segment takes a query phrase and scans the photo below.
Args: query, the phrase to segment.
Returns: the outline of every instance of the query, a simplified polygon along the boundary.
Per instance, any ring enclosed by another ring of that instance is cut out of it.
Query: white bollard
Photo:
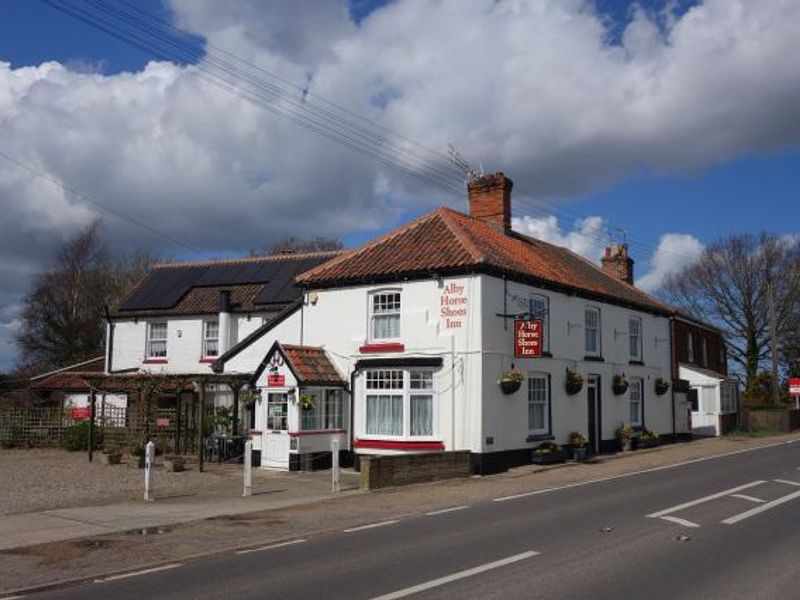
[[[151,440],[146,444],[145,455],[145,481],[144,500],[149,502],[154,500],[153,495],[154,491],[153,470],[155,458],[155,445]]]
[[[243,496],[247,497],[252,495],[252,441],[248,441],[245,443],[244,456],[244,468],[243,472],[244,476],[244,487]]]
[[[335,493],[340,491],[340,478],[339,455],[339,446],[340,444],[339,439],[335,438],[331,440],[332,464],[332,492]]]

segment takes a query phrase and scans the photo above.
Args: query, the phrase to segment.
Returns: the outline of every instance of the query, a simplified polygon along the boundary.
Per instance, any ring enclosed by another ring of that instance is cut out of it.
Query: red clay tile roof
[[[331,287],[425,275],[470,270],[504,276],[538,285],[551,285],[601,298],[658,312],[672,314],[674,310],[639,289],[605,273],[597,266],[568,249],[513,232],[506,232],[486,222],[445,207],[441,207],[347,254],[335,258],[299,275],[296,280],[304,286]]]
[[[292,371],[298,379],[300,384],[329,385],[341,386],[347,384],[330,361],[322,348],[316,347],[289,345],[279,345]]]
[[[30,389],[38,391],[53,390],[76,391],[84,391],[88,392],[90,388],[85,379],[83,374],[77,373],[56,373],[40,380],[34,381],[30,384]],[[97,373],[92,373],[92,375],[97,375]]]

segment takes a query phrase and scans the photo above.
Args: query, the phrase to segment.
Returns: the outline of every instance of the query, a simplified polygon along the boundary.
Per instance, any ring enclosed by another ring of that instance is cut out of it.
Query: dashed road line
[[[791,480],[778,479],[774,479],[773,481],[784,484],[800,487],[800,482],[791,481]]]
[[[537,556],[540,553],[532,551],[528,551],[523,553],[515,555],[496,561],[458,572],[423,583],[400,590],[374,598],[372,600],[394,600],[402,598],[456,581],[476,575]]]
[[[764,503],[767,501],[760,498],[755,497],[743,494],[731,494],[731,497],[733,497],[753,502],[758,503]]]
[[[700,525],[691,521],[677,517],[671,516],[666,514],[665,516],[658,517],[662,520],[669,521],[683,526],[693,528],[699,528]]]
[[[308,540],[305,539],[297,539],[289,541],[274,544],[260,547],[241,550],[237,551],[236,554],[239,555],[269,550],[304,543]]]
[[[172,569],[182,566],[184,563],[174,563],[172,564],[164,565],[138,571],[126,573],[95,579],[92,583],[102,583],[134,577]]]
[[[800,491],[795,492],[758,506],[754,508],[724,520],[720,522],[729,526],[751,517],[755,516],[772,508],[800,497]]]
[[[397,524],[400,521],[396,520],[387,521],[376,523],[355,527],[343,530],[344,533],[348,533],[355,532],[363,530],[375,528]]]
[[[427,517],[428,516],[433,516],[453,512],[463,510],[470,507],[466,505],[460,505],[462,506],[457,506],[433,511],[425,513]]]

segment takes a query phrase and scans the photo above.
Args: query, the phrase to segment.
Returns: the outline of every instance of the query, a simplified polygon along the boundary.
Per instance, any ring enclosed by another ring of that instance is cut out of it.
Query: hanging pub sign
[[[285,376],[281,374],[269,374],[267,377],[267,387],[281,387],[285,386]]]
[[[518,319],[514,323],[514,356],[517,358],[534,358],[541,357],[542,353],[542,321],[539,319],[530,320]]]

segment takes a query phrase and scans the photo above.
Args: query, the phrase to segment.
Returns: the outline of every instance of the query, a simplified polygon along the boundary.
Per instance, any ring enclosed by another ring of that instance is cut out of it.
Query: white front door
[[[268,393],[266,406],[267,410],[266,428],[263,435],[262,467],[271,469],[289,470],[289,460],[290,440],[287,429],[288,398],[286,393]]]
[[[718,435],[719,408],[717,401],[717,388],[713,386],[702,386],[697,389],[698,397],[697,410],[692,412],[692,433],[699,435],[714,436]]]

